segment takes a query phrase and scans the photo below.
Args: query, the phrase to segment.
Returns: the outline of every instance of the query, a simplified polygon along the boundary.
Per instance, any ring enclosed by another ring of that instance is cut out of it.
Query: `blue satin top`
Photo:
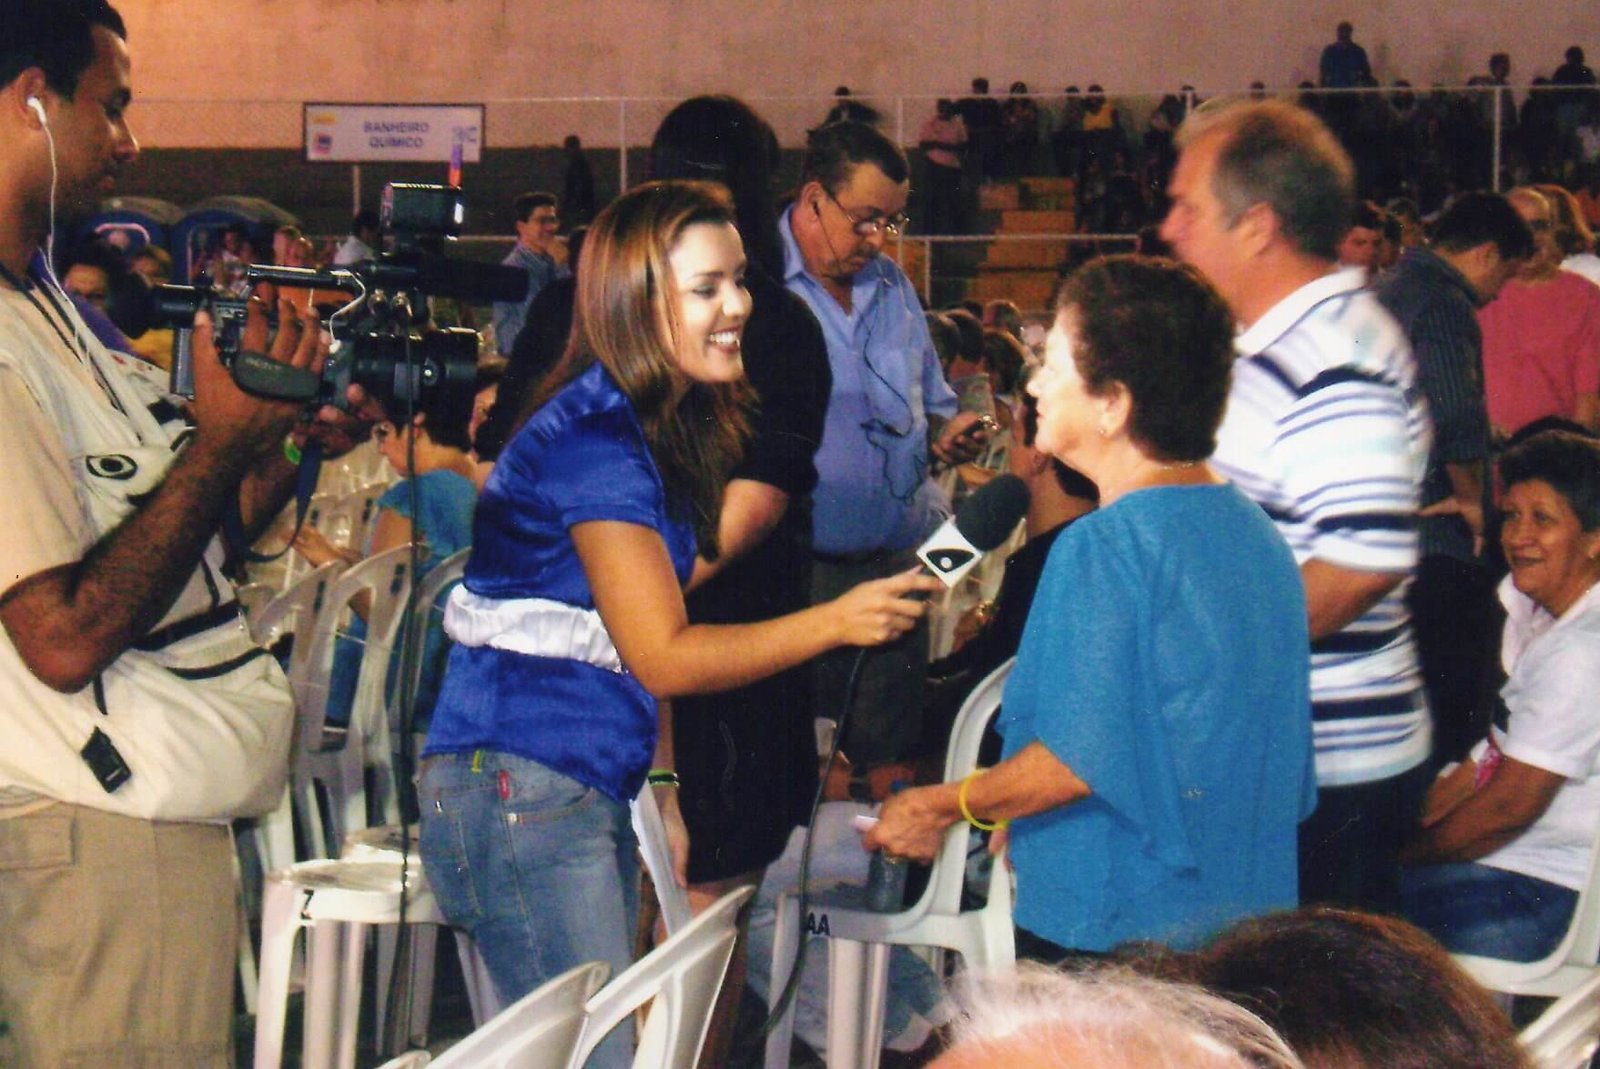
[[[601,365],[594,364],[537,410],[506,446],[486,484],[475,514],[473,549],[462,583],[473,595],[503,602],[539,597],[592,611],[594,600],[568,529],[588,521],[620,521],[648,527],[662,535],[680,583],[688,581],[696,551],[692,527],[669,514],[665,491],[630,403]],[[581,660],[516,653],[489,645],[453,647],[425,749],[425,755],[492,749],[532,759],[621,801],[630,800],[640,788],[656,747],[657,703],[629,671],[612,671]]]

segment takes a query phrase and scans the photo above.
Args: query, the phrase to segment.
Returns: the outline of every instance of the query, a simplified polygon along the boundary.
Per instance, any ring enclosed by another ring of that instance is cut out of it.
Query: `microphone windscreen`
[[[1026,484],[1016,475],[1006,473],[995,477],[968,497],[955,512],[954,521],[957,531],[980,552],[987,552],[1001,545],[1012,533],[1027,511],[1030,495]]]

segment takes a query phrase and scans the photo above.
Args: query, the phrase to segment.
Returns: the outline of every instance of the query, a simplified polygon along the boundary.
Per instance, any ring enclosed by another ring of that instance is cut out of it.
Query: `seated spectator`
[[[128,267],[151,288],[171,283],[173,264],[170,254],[159,246],[146,244],[128,258]],[[164,370],[170,370],[175,334],[171,327],[152,327],[129,339],[130,351],[151,364]]]
[[[1563,186],[1553,185],[1539,185],[1539,191],[1545,195],[1552,210],[1552,235],[1558,250],[1564,257],[1560,264],[1561,269],[1580,275],[1600,286],[1600,258],[1595,255],[1595,237],[1574,195]]]
[[[1402,911],[1453,951],[1519,961],[1537,960],[1552,952],[1564,936],[1588,872],[1600,803],[1600,722],[1593,714],[1594,681],[1600,677],[1600,595],[1592,589],[1600,577],[1600,444],[1574,433],[1539,433],[1506,451],[1500,463],[1504,517],[1500,540],[1511,572],[1499,589],[1507,617],[1500,651],[1508,679],[1501,691],[1504,717],[1466,759],[1434,783],[1425,805],[1419,834],[1403,856],[1413,868],[1402,877]]]
[[[962,337],[961,330],[950,316],[944,313],[930,310],[924,313],[931,339],[942,371],[948,382],[952,364],[961,357]]]
[[[378,517],[369,543],[360,550],[337,548],[311,526],[301,527],[293,547],[315,567],[339,557],[351,562],[415,541],[421,543],[421,561],[414,581],[420,583],[437,563],[471,544],[473,512],[477,496],[473,462],[468,454],[468,429],[471,413],[431,403],[418,413],[409,427],[382,422],[372,432],[381,454],[401,478],[377,500]],[[355,618],[336,646],[326,717],[330,726],[349,723],[366,629],[367,604],[359,597],[351,603]],[[445,597],[442,593],[431,616],[422,656],[423,671],[413,710],[415,730],[425,731],[442,677],[447,648],[441,624]],[[397,658],[391,660],[391,685]]]
[[[964,214],[963,159],[969,137],[965,125],[956,111],[954,102],[946,98],[937,100],[935,114],[924,123],[919,135],[919,144],[926,162],[924,200],[926,216],[922,229],[931,234],[959,234],[964,232],[962,220]]]
[[[1600,428],[1600,290],[1579,275],[1560,270],[1562,255],[1554,239],[1554,214],[1547,196],[1532,187],[1519,187],[1507,196],[1535,233],[1535,251],[1518,274],[1479,314],[1483,335],[1484,385],[1491,424],[1502,438],[1547,415],[1570,419],[1590,429]]]
[[[122,328],[116,321],[123,294],[130,280],[129,273],[118,250],[105,242],[97,240],[85,243],[72,250],[59,266],[58,274],[62,287],[72,299],[95,336],[111,351],[125,353],[130,351],[130,344]]]
[[[984,978],[967,978],[959,997],[961,1011],[948,1049],[932,1063],[931,1069],[1139,1069],[1301,1069],[1301,1062],[1264,1021],[1234,1004],[1191,986],[1147,978],[1113,968],[1066,973],[1023,962],[1012,972]]]
[[[878,111],[854,98],[849,86],[839,85],[834,92],[836,102],[826,115],[822,125],[843,121],[857,122],[875,126],[883,119]]]
[[[1137,963],[1137,968],[1200,985],[1258,1015],[1282,1037],[1308,1069],[1531,1069],[1508,1020],[1490,996],[1424,933],[1398,919],[1325,907],[1310,907],[1246,920],[1219,934],[1197,953]]]

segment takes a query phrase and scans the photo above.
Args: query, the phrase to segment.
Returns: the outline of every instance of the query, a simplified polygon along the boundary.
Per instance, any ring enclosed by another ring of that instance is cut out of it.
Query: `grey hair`
[[[1012,971],[986,975],[968,974],[957,981],[955,996],[961,1013],[953,1028],[952,1049],[979,1058],[992,1051],[997,1065],[1013,1059],[1017,1042],[1033,1042],[1049,1064],[1064,1069],[1268,1069],[1304,1069],[1302,1062],[1266,1023],[1246,1009],[1194,986],[1144,977],[1116,965],[1069,972],[1023,961]]]
[[[1282,232],[1302,253],[1325,260],[1336,260],[1338,244],[1349,227],[1355,206],[1355,173],[1351,158],[1327,126],[1313,113],[1283,100],[1231,101],[1214,100],[1194,110],[1175,133],[1178,146],[1185,149],[1201,138],[1217,132],[1223,139],[1212,177],[1212,191],[1227,212],[1229,228],[1254,204],[1265,204],[1276,214]]]

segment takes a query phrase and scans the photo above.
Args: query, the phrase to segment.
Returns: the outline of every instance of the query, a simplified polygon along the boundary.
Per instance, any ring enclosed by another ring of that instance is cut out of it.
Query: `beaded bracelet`
[[[957,801],[962,816],[970,825],[980,831],[991,832],[1004,828],[1009,824],[1008,820],[1001,819],[989,822],[982,821],[972,813],[967,800],[967,792],[972,782],[986,770],[978,769],[970,773],[962,780],[958,790]]]
[[[675,789],[681,787],[681,781],[679,775],[673,770],[661,768],[652,768],[647,774],[647,783],[652,786],[667,786]]]

